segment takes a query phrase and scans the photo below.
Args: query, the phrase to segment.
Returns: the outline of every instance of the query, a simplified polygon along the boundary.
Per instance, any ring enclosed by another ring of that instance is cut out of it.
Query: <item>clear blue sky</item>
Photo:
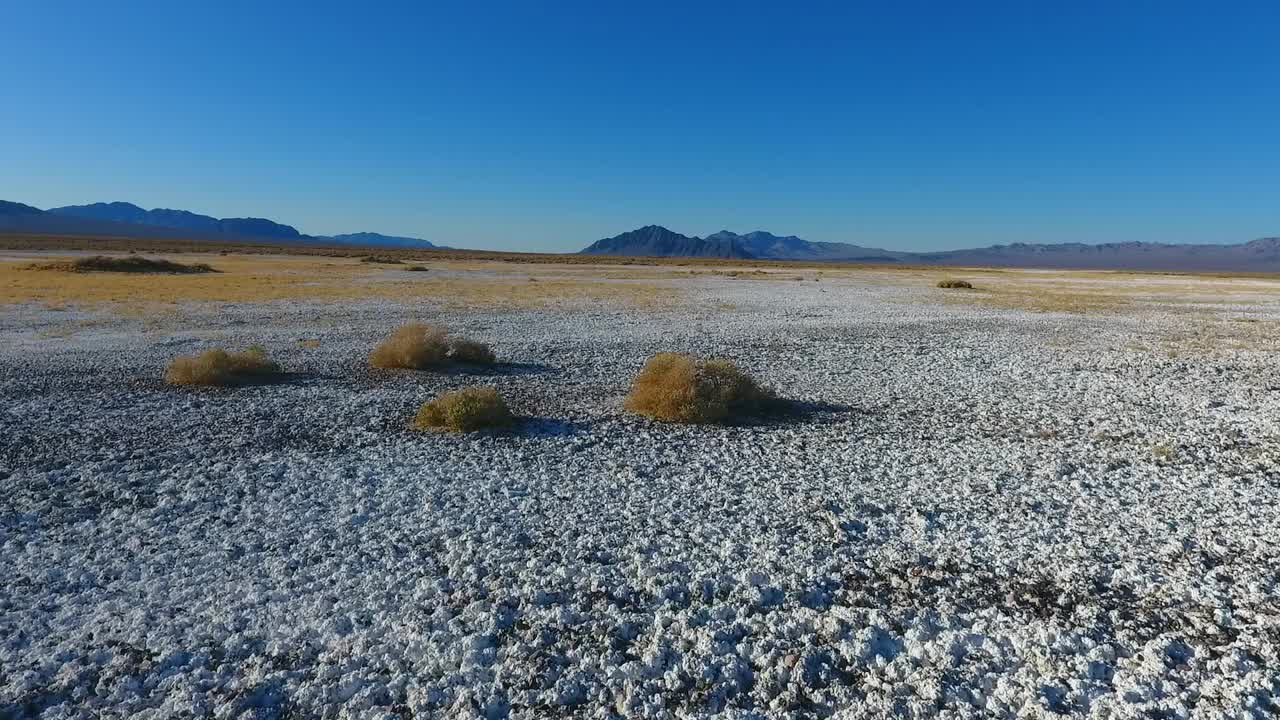
[[[115,199],[227,216],[267,216],[313,234],[374,230],[467,247],[573,251],[596,239],[653,222],[689,234],[758,229],[898,249],[935,249],[1008,242],[1113,241],[1237,242],[1280,233],[1280,2],[1083,2],[783,3],[509,3],[61,2],[9,2],[0,18],[0,197],[44,207]]]

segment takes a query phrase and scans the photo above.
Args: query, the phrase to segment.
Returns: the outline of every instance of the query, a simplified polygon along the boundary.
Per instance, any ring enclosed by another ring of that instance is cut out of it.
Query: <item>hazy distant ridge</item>
[[[912,262],[927,264],[1090,269],[1184,270],[1238,272],[1280,272],[1280,238],[1270,237],[1239,244],[1222,245],[1210,244],[1182,244],[1131,242],[1090,245],[1081,243],[1043,244],[1020,243],[942,252],[914,254]]]
[[[1019,243],[939,252],[906,252],[864,247],[845,243],[811,242],[795,236],[779,236],[761,230],[741,235],[725,230],[701,238],[681,235],[660,226],[647,227],[598,241],[582,250],[581,254],[663,257],[675,256],[810,261],[914,264],[927,265],[1102,269],[1223,271],[1230,272],[1280,272],[1280,238],[1264,238],[1241,244],[1223,245],[1132,242],[1091,245],[1082,243],[1036,244]]]
[[[436,245],[420,238],[397,236],[391,236],[370,232],[355,233],[326,236],[318,239],[333,243],[350,245],[388,247],[417,248],[442,248],[446,246]]]

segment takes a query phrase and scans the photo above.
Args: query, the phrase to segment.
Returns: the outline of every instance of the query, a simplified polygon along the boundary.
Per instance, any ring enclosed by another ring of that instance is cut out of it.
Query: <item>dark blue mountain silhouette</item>
[[[249,240],[294,243],[328,244],[375,247],[428,248],[440,247],[423,239],[368,232],[322,236],[304,235],[292,226],[261,218],[217,218],[185,210],[159,208],[148,210],[129,202],[110,202],[58,207],[45,211],[19,203],[0,201],[0,232],[39,234],[99,235],[115,237],[163,238],[201,240]]]

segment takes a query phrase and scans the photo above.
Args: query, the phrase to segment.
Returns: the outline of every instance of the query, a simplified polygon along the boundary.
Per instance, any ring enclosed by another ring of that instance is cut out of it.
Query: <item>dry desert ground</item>
[[[1280,283],[1270,277],[838,267],[553,263],[424,258],[425,268],[320,256],[182,254],[222,272],[196,275],[81,273],[29,269],[49,253],[1,251],[0,276],[0,717],[97,718],[793,718],[1265,718],[1280,714]],[[622,409],[631,380],[649,356],[671,350],[731,359],[791,404],[787,413],[716,425],[661,424]],[[371,369],[368,353],[390,331],[408,321],[436,323],[493,346],[498,364],[424,371]],[[409,426],[419,405],[441,392],[479,385],[497,388],[518,420],[504,431],[421,432]],[[260,346],[284,371],[266,381],[206,389],[166,385],[165,369],[177,355]],[[972,291],[935,288],[947,276],[971,281]]]

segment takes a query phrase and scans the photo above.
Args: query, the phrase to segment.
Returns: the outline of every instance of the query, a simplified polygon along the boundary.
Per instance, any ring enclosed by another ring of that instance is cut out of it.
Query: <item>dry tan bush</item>
[[[178,274],[191,274],[212,273],[219,272],[209,265],[204,263],[186,264],[160,259],[151,259],[133,256],[125,257],[94,256],[68,261],[64,261],[32,265],[32,269],[83,273],[90,272],[155,273]]]
[[[502,427],[511,424],[513,418],[504,400],[494,387],[470,387],[441,395],[420,407],[413,426],[420,430],[447,430],[455,432],[468,432],[488,428]]]
[[[496,363],[496,356],[492,349],[485,343],[463,338],[449,338],[449,358],[455,362],[490,365]]]
[[[661,421],[685,423],[718,423],[766,411],[777,401],[772,393],[760,386],[732,362],[724,360],[700,360],[684,354],[660,353],[649,360],[636,378],[625,402],[627,410]]]
[[[1172,461],[1178,454],[1176,445],[1168,442],[1161,442],[1152,447],[1152,453],[1156,460],[1166,462]]]
[[[408,266],[407,271],[416,272],[428,272],[429,270],[428,266],[418,265],[413,265],[409,267]]]
[[[282,370],[277,363],[269,359],[262,348],[253,347],[244,352],[230,353],[221,349],[213,349],[197,355],[176,357],[171,363],[166,373],[166,381],[171,384],[182,385],[228,385],[278,373]]]
[[[949,289],[972,289],[973,285],[967,281],[956,279],[944,279],[939,281],[936,285],[938,288]]]
[[[370,356],[370,364],[377,368],[390,368],[423,369],[440,364],[445,360],[448,349],[447,332],[443,327],[418,323],[410,323],[399,328],[389,337],[377,346]]]
[[[440,326],[411,323],[400,328],[374,350],[370,358],[371,365],[380,368],[395,368],[424,369],[441,364],[447,360],[463,363],[478,364],[494,364],[497,357],[487,344],[464,338],[449,337],[447,330]]]

